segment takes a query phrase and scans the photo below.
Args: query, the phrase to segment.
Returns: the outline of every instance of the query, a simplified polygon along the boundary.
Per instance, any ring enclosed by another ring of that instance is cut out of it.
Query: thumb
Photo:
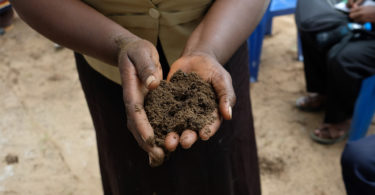
[[[236,99],[235,93],[232,85],[232,81],[231,77],[228,72],[227,73],[224,69],[221,74],[219,74],[212,79],[212,83],[217,95],[218,95],[219,101],[219,110],[224,119],[229,120],[232,118],[232,109],[235,103]]]
[[[137,74],[139,78],[145,87],[149,89],[153,89],[157,87],[160,83],[160,80],[162,80],[162,70],[161,65],[159,61],[159,57],[158,53],[156,49],[151,43],[148,43],[140,49],[137,49],[133,51],[129,51],[128,54],[129,58],[136,68]]]
[[[148,153],[149,161],[149,165],[152,167],[156,167],[161,165],[162,163],[163,165],[164,157],[164,152],[161,148],[157,147],[155,147],[155,146],[151,148]]]

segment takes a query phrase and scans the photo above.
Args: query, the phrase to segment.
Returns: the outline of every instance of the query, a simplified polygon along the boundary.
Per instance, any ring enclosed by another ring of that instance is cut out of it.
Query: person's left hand
[[[207,140],[216,133],[221,123],[222,119],[230,120],[232,117],[232,107],[234,106],[236,97],[233,89],[231,76],[215,58],[207,54],[203,53],[195,53],[183,56],[171,65],[171,68],[167,78],[168,82],[176,71],[181,70],[187,73],[193,72],[197,73],[200,78],[212,84],[217,96],[219,100],[219,110],[213,111],[216,119],[212,124],[207,126],[209,130],[205,127],[199,131],[199,137],[203,140]],[[179,142],[183,148],[188,149],[197,141],[198,137],[195,131],[189,130],[185,130],[182,134],[180,138]],[[169,142],[165,141],[166,148],[173,148],[177,147],[178,143],[174,142]]]
[[[363,23],[368,22],[375,23],[375,6],[361,6],[351,9],[350,12],[349,16],[354,22]]]

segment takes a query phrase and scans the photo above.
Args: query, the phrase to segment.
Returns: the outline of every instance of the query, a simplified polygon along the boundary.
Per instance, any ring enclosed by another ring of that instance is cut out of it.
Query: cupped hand
[[[222,118],[229,120],[232,118],[232,107],[234,106],[236,97],[233,89],[231,76],[215,58],[205,53],[194,53],[187,55],[183,56],[171,65],[167,80],[170,80],[173,75],[176,71],[181,70],[187,73],[194,72],[198,74],[202,79],[212,84],[217,96],[219,100],[219,109],[214,111],[214,116],[216,119],[213,123],[205,127],[199,131],[199,137],[203,140],[207,140],[214,135],[220,126]],[[183,148],[188,149],[197,141],[198,137],[197,133],[194,131],[186,129],[181,135],[179,142]],[[175,149],[179,143],[176,143],[175,139],[167,140],[171,137],[175,137],[175,134],[168,134],[166,139],[165,144],[167,148]]]
[[[352,8],[350,11],[349,17],[355,22],[361,23],[370,22],[375,23],[375,6],[360,6],[358,7]]]
[[[142,149],[148,153],[151,167],[162,165],[165,155],[163,149],[155,145],[154,138],[154,132],[149,122],[143,106],[144,104],[144,99],[149,90],[156,88],[159,84],[162,77],[162,69],[159,60],[158,52],[157,51],[153,44],[145,40],[137,38],[131,39],[123,39],[118,43],[120,50],[118,57],[118,64],[120,71],[123,90],[123,98],[125,106],[127,118],[127,126]],[[176,137],[176,144],[178,140]]]

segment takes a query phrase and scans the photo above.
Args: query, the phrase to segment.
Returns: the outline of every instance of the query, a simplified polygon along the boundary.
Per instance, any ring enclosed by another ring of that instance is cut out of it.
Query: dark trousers
[[[371,135],[358,141],[348,142],[343,152],[341,161],[343,178],[345,183],[346,190],[348,195],[375,195],[375,135]]]
[[[228,195],[260,195],[260,183],[257,152],[254,133],[249,91],[249,85],[248,60],[246,44],[244,44],[234,55],[225,66],[232,77],[234,89],[237,96],[237,102],[233,109],[233,119],[229,121],[224,121],[216,134],[209,141],[199,141],[186,151],[179,146],[176,151],[172,153],[162,166],[155,168],[149,167],[147,154],[140,148],[128,129],[126,123],[126,116],[122,96],[122,87],[105,78],[90,67],[82,56],[78,54],[75,55],[79,75],[96,131],[100,168],[104,192],[105,195]],[[165,58],[161,55],[161,61],[164,73],[168,72]],[[161,49],[157,49],[162,55]]]
[[[324,48],[319,47],[316,42],[316,34],[322,31],[322,29],[329,30],[333,28],[333,26],[343,24],[350,22],[346,15],[333,9],[327,0],[299,0],[296,13],[296,21],[301,40],[304,59],[304,65],[307,91],[323,94],[327,95],[327,102],[324,122],[329,123],[337,123],[351,118],[353,111],[355,101],[358,95],[361,83],[363,79],[375,74],[375,38],[370,38],[362,40],[355,40],[351,41],[341,50],[337,54],[334,58],[328,58],[328,53],[332,47]]]

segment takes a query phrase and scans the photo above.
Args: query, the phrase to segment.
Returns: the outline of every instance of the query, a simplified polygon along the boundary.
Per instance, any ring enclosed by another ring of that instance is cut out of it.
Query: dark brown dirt
[[[155,140],[157,145],[162,146],[164,145],[165,136],[170,132],[177,132],[179,135],[184,130],[188,129],[198,131],[202,129],[207,125],[211,124],[215,119],[213,113],[218,106],[217,104],[216,97],[213,87],[208,83],[199,78],[199,76],[195,73],[184,73],[181,71],[177,71],[173,76],[169,82],[165,81],[161,81],[159,87],[149,92],[145,100],[145,108],[149,121],[155,132]]]

